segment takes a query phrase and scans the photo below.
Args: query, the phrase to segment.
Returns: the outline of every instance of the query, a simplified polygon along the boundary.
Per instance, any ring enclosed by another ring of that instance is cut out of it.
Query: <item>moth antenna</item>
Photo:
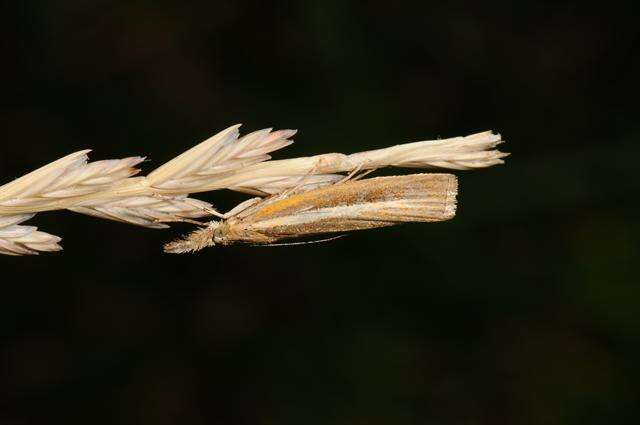
[[[305,185],[305,180],[309,177],[315,174],[318,169],[318,165],[316,164],[310,169],[304,174],[306,175],[301,176],[297,183],[293,186],[276,195],[278,197],[282,199],[286,198],[291,194],[296,192]]]
[[[256,247],[268,247],[291,246],[311,244],[314,244],[327,242],[342,238],[348,236],[347,234],[344,234],[329,238],[310,241],[298,242],[287,243],[267,244],[256,244],[250,245]]]
[[[201,227],[207,225],[207,223],[187,218],[169,218],[165,219],[156,219],[152,221],[155,223],[161,223],[159,224],[167,223],[171,223],[182,222],[196,225]]]
[[[194,202],[194,200],[190,198],[186,198],[182,201],[187,204],[206,213],[211,216],[214,216],[220,218],[224,218],[224,215],[211,206],[205,206],[200,203]],[[159,194],[153,194],[152,196],[155,198],[172,201],[173,199],[172,197]]]

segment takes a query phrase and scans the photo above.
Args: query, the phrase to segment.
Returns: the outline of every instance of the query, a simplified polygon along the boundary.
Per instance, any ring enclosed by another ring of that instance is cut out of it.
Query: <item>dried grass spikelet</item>
[[[68,208],[73,211],[151,228],[163,228],[168,226],[162,222],[183,220],[209,216],[214,207],[208,203],[192,198],[187,198],[187,193],[200,192],[199,188],[208,183],[235,173],[252,165],[271,159],[270,153],[294,143],[289,138],[295,134],[296,130],[282,130],[262,129],[240,137],[239,124],[227,128],[152,171],[148,176],[129,179],[81,202],[80,206]]]
[[[503,142],[500,134],[494,134],[491,130],[466,136],[402,144],[387,148],[375,150],[349,155],[349,161],[357,163],[366,163],[371,168],[378,168],[388,166],[411,168],[440,168],[460,170],[468,170],[487,167],[504,163],[503,158],[510,154],[493,149]]]
[[[90,202],[101,202],[101,198],[106,199],[153,195],[176,196],[222,189],[226,189],[263,196],[278,193],[304,183],[305,190],[333,183],[343,178],[342,173],[358,169],[362,170],[389,167],[424,168],[439,168],[465,170],[488,167],[502,163],[506,154],[494,148],[502,142],[501,136],[488,131],[464,137],[401,144],[387,148],[351,154],[332,153],[284,160],[270,160],[269,153],[294,143],[288,139],[295,134],[296,130],[278,130],[264,129],[239,137],[238,125],[234,125],[215,135],[153,171],[147,176],[124,181],[91,198]]]
[[[91,150],[85,150],[68,155],[41,168],[0,187],[0,214],[27,213],[64,208],[70,200],[101,192],[115,183],[137,174],[140,170],[134,167],[143,161],[144,157],[132,157],[116,160],[106,160],[89,163],[87,154]]]
[[[205,191],[226,188],[237,191],[261,195],[274,194],[299,185],[303,177],[308,189],[332,183],[344,177],[338,173],[349,172],[356,169],[364,170],[389,167],[422,168],[438,168],[464,170],[483,168],[504,163],[503,158],[509,155],[494,148],[503,142],[501,136],[489,131],[462,137],[402,144],[386,148],[351,154],[332,153],[313,156],[264,162],[251,166],[215,180],[208,181],[194,191]]]
[[[185,195],[171,197],[141,196],[118,199],[98,204],[74,207],[68,208],[72,211],[100,218],[107,219],[149,228],[160,229],[169,227],[165,222],[179,221],[186,219],[194,219],[209,216],[213,206],[206,202],[190,198]]]
[[[36,255],[40,251],[58,251],[62,249],[58,243],[62,240],[58,237],[44,232],[38,231],[36,227],[20,225],[23,222],[33,217],[34,214],[20,214],[22,215],[4,216],[0,216],[0,254],[9,255]]]
[[[279,130],[265,129],[253,132],[239,138],[239,131],[240,123],[224,130],[182,154],[153,171],[146,177],[146,181],[149,186],[161,191],[180,194],[197,192],[199,188],[218,178],[267,160],[271,159],[269,153],[287,146],[294,142],[289,138],[296,134],[296,130]]]
[[[286,173],[282,176],[270,176],[250,175],[261,164],[272,164],[270,153],[294,143],[289,139],[298,132],[290,129],[274,131],[266,129],[256,131],[239,138],[239,124],[230,127],[172,160],[150,173],[145,180],[148,186],[158,193],[171,195],[202,192],[219,189],[229,189],[247,193],[262,195],[281,192],[300,183],[300,177],[309,174],[311,170],[302,173],[292,174]],[[321,176],[308,176],[305,183],[309,188],[333,182],[343,177],[338,175],[332,176],[325,175]]]
[[[136,174],[139,170],[134,167],[145,159],[140,157],[132,157],[119,160],[108,160],[88,163],[87,150],[68,155],[41,168],[0,187],[0,254],[15,255],[35,254],[39,251],[56,251],[61,250],[59,237],[38,231],[36,227],[19,225],[32,217],[36,211],[58,209],[69,200],[101,191],[115,183]]]
[[[278,130],[264,129],[239,137],[238,124],[224,130],[156,169],[145,177],[122,178],[117,181],[112,181],[95,191],[78,192],[75,196],[67,191],[67,196],[41,202],[37,199],[23,199],[22,190],[38,177],[47,182],[56,179],[65,173],[65,167],[72,168],[86,163],[86,151],[73,154],[0,188],[0,214],[12,214],[36,212],[57,209],[73,208],[79,205],[91,209],[110,204],[115,200],[120,199],[150,196],[181,197],[190,193],[206,191],[203,187],[259,163],[270,159],[269,153],[293,143],[289,138],[295,134],[296,130]],[[88,165],[106,162],[100,161]],[[84,155],[81,159],[76,155]],[[114,161],[127,161],[127,159]]]

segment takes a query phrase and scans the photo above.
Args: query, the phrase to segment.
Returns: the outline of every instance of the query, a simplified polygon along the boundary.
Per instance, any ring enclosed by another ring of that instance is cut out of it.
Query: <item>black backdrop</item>
[[[297,143],[275,156],[279,158],[338,151],[347,153],[416,140],[463,135],[489,129],[501,131],[512,155],[504,166],[462,174],[459,214],[452,222],[399,227],[359,233],[332,243],[300,247],[211,249],[193,257],[161,255],[160,245],[188,228],[154,231],[62,212],[40,214],[32,221],[44,230],[64,237],[65,252],[32,258],[0,257],[0,424],[628,424],[638,413],[640,289],[634,262],[638,260],[637,177],[632,174],[638,159],[638,56],[630,50],[638,41],[633,2],[610,2],[593,9],[580,2],[477,2],[299,1],[295,2],[47,1],[23,0],[0,6],[0,172],[4,182],[80,148],[93,148],[92,159],[148,155],[145,172],[230,124],[244,122],[244,132],[266,127],[299,128]],[[244,197],[221,191],[203,195],[225,211]]]

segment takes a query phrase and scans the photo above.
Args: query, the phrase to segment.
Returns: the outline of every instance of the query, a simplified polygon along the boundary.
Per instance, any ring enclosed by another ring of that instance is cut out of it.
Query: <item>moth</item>
[[[180,240],[165,244],[164,251],[170,253],[180,253],[193,252],[216,245],[250,244],[255,245],[272,245],[284,240],[390,226],[411,222],[435,222],[448,220],[454,217],[456,211],[457,179],[455,175],[434,173],[384,177],[343,181],[327,186],[304,191],[295,189],[265,198],[254,198],[242,203],[228,213],[218,217],[222,220],[214,220]]]

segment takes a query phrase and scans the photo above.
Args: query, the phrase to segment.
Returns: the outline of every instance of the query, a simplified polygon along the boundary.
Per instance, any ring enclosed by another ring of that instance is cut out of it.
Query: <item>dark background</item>
[[[601,3],[593,9],[581,2],[476,2],[308,1],[265,3],[197,1],[20,1],[0,7],[0,169],[3,183],[80,148],[93,148],[93,160],[147,154],[146,172],[221,129],[241,121],[245,132],[265,127],[300,129],[295,145],[275,155],[280,158],[337,151],[347,153],[418,140],[457,136],[490,129],[503,133],[510,156],[504,166],[460,174],[459,215],[451,222],[398,227],[359,233],[332,243],[299,247],[210,249],[195,256],[163,256],[160,244],[189,229],[182,225],[167,231],[154,231],[62,212],[40,214],[31,222],[64,239],[65,252],[26,258],[0,257],[0,424],[632,424],[640,413],[640,334],[637,199],[639,56],[631,51],[637,42],[635,1]],[[201,196],[225,210],[245,198],[222,190]]]

